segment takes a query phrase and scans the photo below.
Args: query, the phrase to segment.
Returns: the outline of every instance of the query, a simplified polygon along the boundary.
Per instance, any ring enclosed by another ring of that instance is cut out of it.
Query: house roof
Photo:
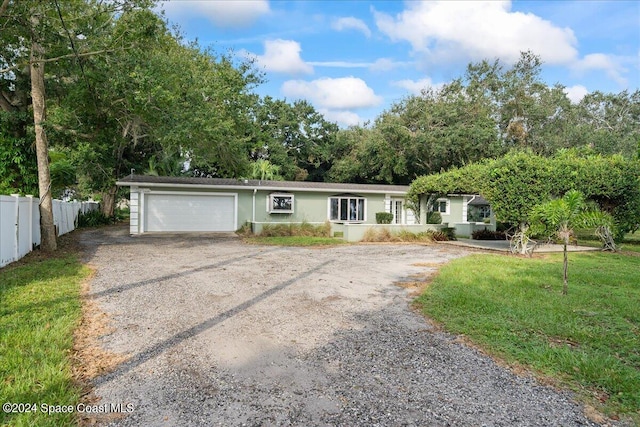
[[[370,184],[331,183],[323,182],[295,181],[246,180],[242,179],[212,178],[184,177],[149,176],[143,175],[130,175],[119,180],[116,185],[124,186],[165,187],[184,188],[197,186],[203,188],[237,189],[279,191],[307,191],[340,192],[383,193],[406,194],[410,186],[394,185]]]
[[[467,204],[476,206],[485,205],[490,205],[490,203],[480,195],[477,195]]]

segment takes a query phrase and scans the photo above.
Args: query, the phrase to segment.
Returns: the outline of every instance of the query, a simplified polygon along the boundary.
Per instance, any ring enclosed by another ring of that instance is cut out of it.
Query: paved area
[[[510,252],[510,245],[509,241],[503,240],[477,240],[461,238],[455,241],[439,242],[443,244],[453,246],[504,252]],[[563,252],[563,245],[557,244],[539,243],[535,248],[534,253],[548,253]],[[599,251],[600,249],[592,247],[573,245],[569,245],[566,249],[570,252]]]
[[[436,331],[423,317],[410,309],[411,296],[393,283],[415,274],[428,275],[450,260],[467,255],[466,249],[440,245],[349,245],[319,249],[252,246],[230,235],[163,235],[128,237],[126,228],[112,227],[85,232],[81,239],[87,261],[97,269],[90,292],[111,323],[114,332],[102,338],[102,347],[128,357],[114,372],[95,378],[94,385],[98,403],[114,409],[116,413],[95,415],[99,422],[120,426],[428,426],[585,426],[596,425],[584,417],[583,408],[568,394],[542,385],[529,376],[516,376],[452,336]]]

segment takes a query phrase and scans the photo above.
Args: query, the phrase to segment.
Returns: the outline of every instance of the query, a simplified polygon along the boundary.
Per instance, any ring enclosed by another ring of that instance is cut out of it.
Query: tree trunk
[[[563,247],[564,251],[563,270],[563,289],[562,293],[563,295],[567,295],[568,291],[568,273],[567,275],[568,267],[568,255],[567,251],[568,239],[565,239],[564,242]]]
[[[114,215],[115,204],[116,200],[117,186],[113,186],[106,191],[102,193],[101,211],[105,216],[109,217],[113,217]]]
[[[51,192],[51,185],[48,152],[48,143],[43,124],[45,117],[45,99],[44,68],[44,49],[32,34],[32,40],[30,64],[32,101],[34,121],[38,172],[38,179],[40,203],[41,249],[47,252],[55,251],[57,247],[56,234],[53,218],[53,212]],[[32,18],[33,29],[34,33],[38,23],[38,18]]]

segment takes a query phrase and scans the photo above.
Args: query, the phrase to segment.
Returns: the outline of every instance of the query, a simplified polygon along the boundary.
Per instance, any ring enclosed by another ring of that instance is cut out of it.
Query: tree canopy
[[[407,184],[419,176],[437,173],[489,158],[499,157],[514,149],[527,150],[542,156],[551,156],[561,149],[588,147],[595,153],[605,155],[619,154],[628,159],[637,158],[640,150],[640,91],[611,94],[596,92],[587,95],[578,103],[572,103],[567,96],[564,87],[558,84],[550,86],[541,79],[542,60],[532,52],[523,52],[519,60],[513,66],[506,68],[499,60],[470,63],[465,74],[439,89],[425,88],[420,94],[406,97],[381,114],[371,126],[356,126],[339,132],[337,138],[341,150],[348,146],[342,158],[338,157],[328,175],[333,179],[341,181]]]
[[[531,152],[515,151],[496,159],[484,161],[438,174],[420,177],[411,184],[409,196],[415,200],[422,194],[481,194],[490,202],[497,219],[502,222],[516,224],[527,221],[533,207],[554,198],[559,198],[572,190],[580,191],[586,199],[594,201],[605,211],[613,216],[619,236],[637,230],[640,226],[640,161],[636,159],[626,159],[620,155],[603,156],[590,150],[562,150],[548,158]]]

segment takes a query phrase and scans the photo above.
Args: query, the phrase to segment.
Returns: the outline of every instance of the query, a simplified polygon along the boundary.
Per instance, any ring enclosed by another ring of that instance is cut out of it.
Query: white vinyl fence
[[[40,224],[39,199],[32,196],[21,197],[14,195],[10,196],[0,195],[0,268],[23,257],[41,243]],[[100,205],[96,202],[65,202],[58,200],[53,200],[53,215],[58,237],[75,229],[79,214],[97,210]]]

